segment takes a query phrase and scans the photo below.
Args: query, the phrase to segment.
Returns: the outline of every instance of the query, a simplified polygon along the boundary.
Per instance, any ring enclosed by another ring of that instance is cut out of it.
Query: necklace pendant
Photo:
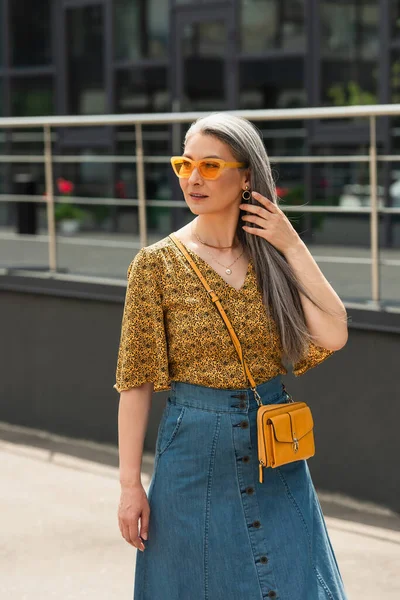
[[[226,272],[226,274],[230,275],[232,272],[233,271],[229,268],[227,268],[225,272]]]

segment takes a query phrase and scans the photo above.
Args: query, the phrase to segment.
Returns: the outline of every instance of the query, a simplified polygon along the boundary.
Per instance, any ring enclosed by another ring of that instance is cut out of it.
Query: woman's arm
[[[147,383],[120,393],[120,397],[118,417],[119,470],[120,480],[121,487],[130,487],[141,483],[141,466],[144,441],[147,428],[151,403],[153,388],[153,383]]]
[[[338,350],[346,344],[348,338],[347,319],[346,309],[335,291],[325,277],[304,242],[299,237],[297,242],[283,253],[298,279],[314,299],[329,311],[334,313],[338,316],[333,316],[320,310],[310,300],[300,293],[300,297],[305,315],[307,326],[311,334],[317,336],[315,343],[329,350]]]
[[[144,547],[139,535],[147,540],[149,516],[150,512],[146,495],[141,482],[141,471],[143,448],[150,412],[153,388],[152,382],[120,392],[118,419],[119,476],[121,487],[121,499],[119,509],[119,522],[121,533],[128,543],[143,551]],[[140,517],[140,534],[138,524]]]

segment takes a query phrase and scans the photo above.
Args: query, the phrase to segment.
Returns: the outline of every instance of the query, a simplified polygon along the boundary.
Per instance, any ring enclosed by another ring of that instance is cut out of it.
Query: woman
[[[119,436],[121,497],[118,521],[123,538],[137,549],[134,600],[258,600],[269,598],[284,600],[345,600],[345,590],[305,459],[264,471],[263,484],[258,479],[256,414],[258,406],[244,374],[226,326],[192,268],[170,236],[140,250],[129,267],[115,388],[120,393]],[[257,129],[248,121],[226,113],[214,113],[193,123],[185,136],[184,156],[170,159],[194,219],[175,233],[218,296],[239,339],[263,404],[289,401],[280,377],[287,372],[284,362],[293,365],[293,373],[299,376],[344,346],[347,340],[347,321],[345,308],[283,212],[279,209],[268,157]],[[140,480],[142,450],[153,391],[170,390],[157,435],[154,470],[147,497]]]

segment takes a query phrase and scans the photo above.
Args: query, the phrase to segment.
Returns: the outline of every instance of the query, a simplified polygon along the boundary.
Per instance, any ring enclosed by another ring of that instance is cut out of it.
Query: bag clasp
[[[256,389],[256,387],[251,387],[252,390],[256,401],[259,407],[260,405],[261,407],[262,403],[261,396],[259,394]]]
[[[283,390],[285,393],[289,401],[289,402],[294,403],[293,397],[289,394],[285,387],[285,385],[283,382],[282,385]]]

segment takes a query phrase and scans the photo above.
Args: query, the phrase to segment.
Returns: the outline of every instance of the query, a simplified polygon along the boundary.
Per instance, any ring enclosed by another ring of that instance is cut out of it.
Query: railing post
[[[144,162],[142,127],[140,123],[135,123],[136,141],[136,158],[137,180],[137,189],[139,204],[139,223],[140,245],[142,247],[147,245],[147,229],[146,210],[145,187]]]
[[[49,268],[50,272],[55,273],[57,269],[56,242],[56,233],[54,207],[53,169],[51,138],[51,127],[45,124],[44,129],[45,168],[46,199],[47,205],[47,216],[49,245]]]
[[[378,305],[380,298],[379,263],[379,250],[378,229],[379,225],[378,218],[377,180],[377,161],[376,138],[376,116],[370,116],[370,143],[369,156],[370,192],[370,230],[371,252],[371,289],[372,301]]]

